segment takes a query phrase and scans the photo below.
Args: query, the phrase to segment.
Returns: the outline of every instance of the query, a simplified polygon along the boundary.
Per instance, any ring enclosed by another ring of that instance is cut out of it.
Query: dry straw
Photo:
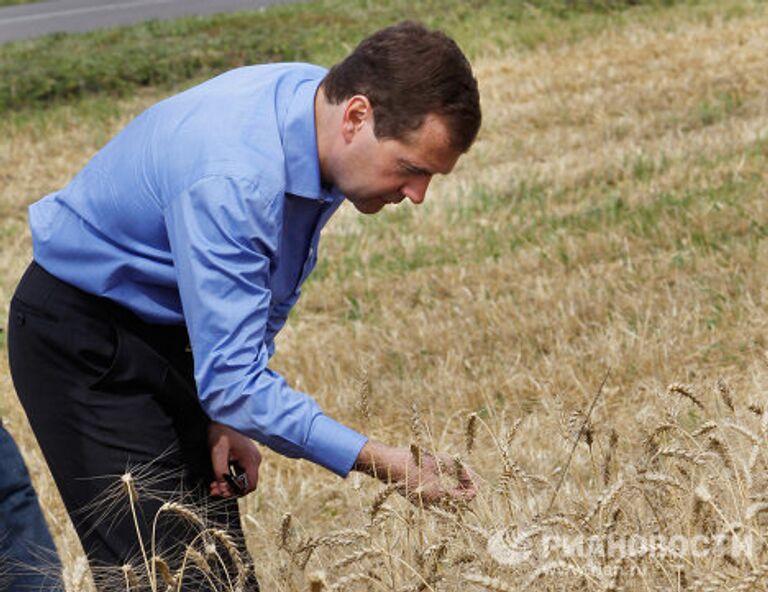
[[[470,583],[476,584],[490,590],[497,592],[517,592],[517,588],[505,582],[500,579],[481,574],[475,574],[469,573],[462,576],[464,580]]]

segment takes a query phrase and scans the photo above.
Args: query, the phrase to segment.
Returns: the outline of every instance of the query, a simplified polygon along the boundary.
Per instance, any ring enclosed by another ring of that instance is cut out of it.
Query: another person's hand
[[[258,473],[261,460],[261,455],[255,443],[250,439],[231,428],[219,423],[213,422],[208,427],[208,442],[215,479],[210,485],[210,495],[227,498],[239,495],[244,495],[255,490],[258,482]],[[224,476],[229,474],[229,463],[237,464],[244,472],[246,478],[242,492],[235,491]]]
[[[363,447],[353,468],[375,477],[388,484],[398,484],[402,493],[413,503],[428,505],[443,502],[447,500],[462,501],[471,501],[477,493],[479,478],[474,471],[445,454],[432,454],[420,450],[416,455],[407,448],[392,447],[381,443],[370,441]]]

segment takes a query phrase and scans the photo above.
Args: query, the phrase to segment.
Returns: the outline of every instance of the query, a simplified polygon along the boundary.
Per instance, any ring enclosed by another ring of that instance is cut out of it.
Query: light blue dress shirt
[[[275,337],[300,294],[300,286],[315,265],[321,229],[345,198],[338,191],[321,186],[314,117],[314,96],[326,70],[307,64],[275,64],[238,68],[163,101],[141,114],[94,156],[69,185],[32,205],[29,211],[35,260],[52,274],[84,290],[122,304],[149,323],[187,325],[195,363],[195,377],[202,406],[212,419],[230,426],[286,456],[306,458],[344,476],[349,472],[367,438],[326,416],[311,397],[290,388],[280,375],[268,368]]]

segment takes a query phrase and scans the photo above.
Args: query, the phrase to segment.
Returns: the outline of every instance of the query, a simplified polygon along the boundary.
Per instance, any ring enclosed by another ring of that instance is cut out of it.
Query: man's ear
[[[371,104],[368,98],[364,95],[355,95],[347,101],[342,118],[342,133],[346,142],[350,142],[355,135],[367,125],[373,125],[373,112]]]

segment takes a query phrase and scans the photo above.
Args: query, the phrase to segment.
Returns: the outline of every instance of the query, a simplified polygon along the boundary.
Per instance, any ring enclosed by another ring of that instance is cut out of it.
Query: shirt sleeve
[[[285,301],[276,306],[272,307],[271,313],[268,320],[266,340],[267,344],[268,354],[270,358],[274,355],[275,349],[274,339],[276,335],[283,327],[291,310],[300,297],[301,291],[298,286],[293,294]]]
[[[267,367],[272,339],[266,340],[271,296],[269,285],[270,263],[276,257],[282,220],[281,202],[274,193],[261,192],[256,184],[247,180],[228,177],[211,176],[203,178],[168,203],[164,212],[169,241],[175,264],[180,296],[195,361],[195,377],[202,406],[211,419],[229,426],[286,456],[306,458],[342,476],[347,476],[367,438],[326,416],[310,396],[290,388],[281,376]]]

